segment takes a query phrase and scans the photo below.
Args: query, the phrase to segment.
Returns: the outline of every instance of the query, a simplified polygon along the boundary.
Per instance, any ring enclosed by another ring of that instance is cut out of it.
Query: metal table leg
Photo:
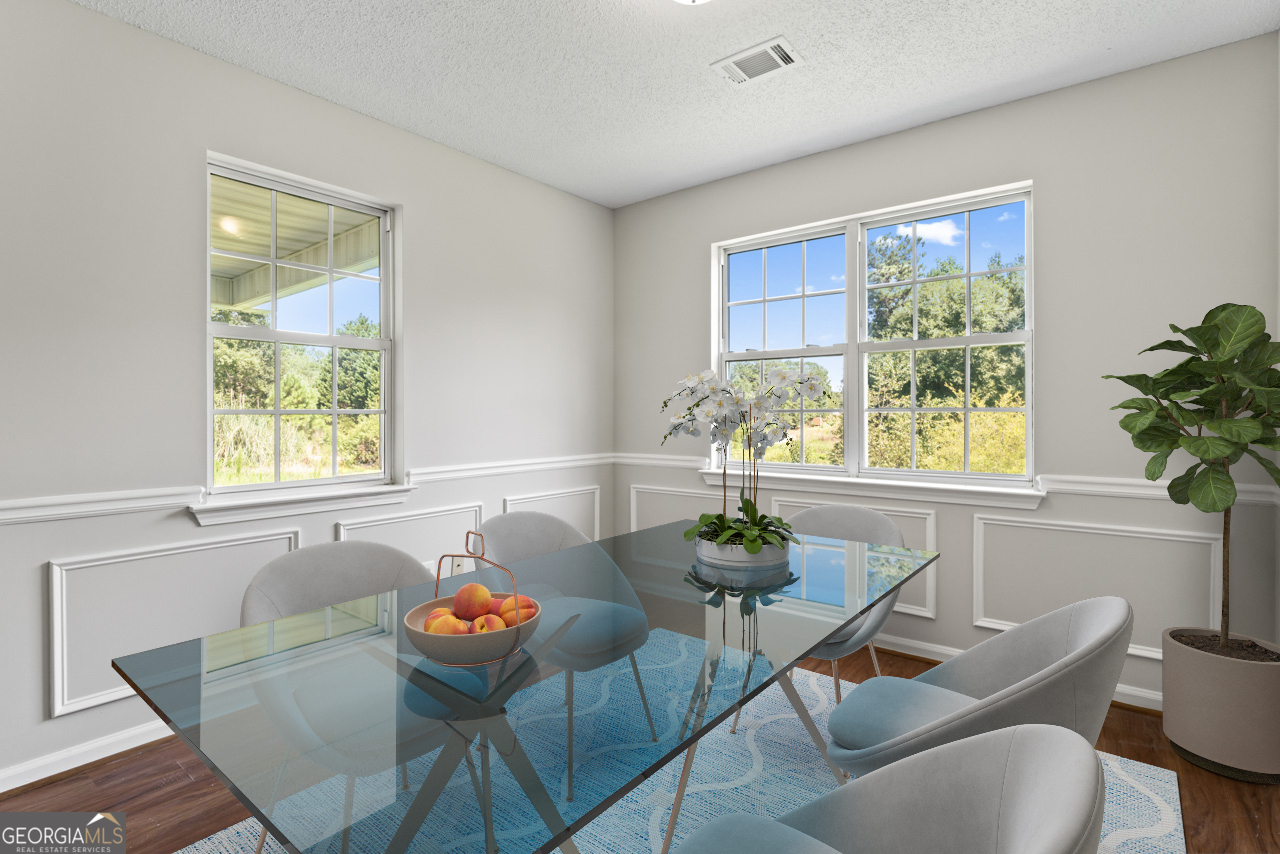
[[[661,850],[661,854],[668,854],[673,838],[675,829],[688,781],[696,749],[698,742],[695,741],[686,752],[672,809],[670,815]]]
[[[827,753],[826,744],[813,720],[799,696],[790,678],[789,672],[779,673],[778,682],[812,739],[819,752],[828,765],[838,783],[843,786],[846,781],[845,774],[832,762]]]

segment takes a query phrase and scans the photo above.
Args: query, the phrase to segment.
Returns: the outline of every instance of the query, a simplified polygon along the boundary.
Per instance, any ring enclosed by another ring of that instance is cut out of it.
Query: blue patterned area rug
[[[701,740],[675,835],[675,844],[712,817],[736,811],[776,817],[835,788],[836,784],[780,688],[772,686],[745,707],[735,735],[726,722]],[[637,654],[661,742],[652,746],[642,716],[608,715],[605,710],[640,702],[627,661],[575,677],[575,784],[580,796],[573,803],[565,802],[566,778],[544,781],[564,816],[573,821],[587,804],[599,802],[590,789],[631,778],[638,751],[662,754],[673,744],[688,701],[688,680],[701,664],[706,644],[700,640],[656,629],[649,644]],[[1107,792],[1101,852],[1119,854],[1186,854],[1176,773],[1102,753]],[[575,835],[574,841],[583,854],[659,853],[681,765],[676,759]],[[464,766],[455,774],[427,822],[436,832],[420,833],[413,849],[458,854],[483,851],[483,836],[470,780]],[[562,754],[565,723],[562,676],[517,693],[507,709],[524,747],[540,768],[538,754]],[[399,793],[394,771],[357,782],[355,816],[363,817],[361,834],[372,854],[388,843],[397,823],[387,818],[387,798],[409,799],[413,793]],[[251,854],[261,825],[249,819],[184,849],[182,854]],[[496,834],[503,851],[528,850],[546,830],[531,807],[502,816]],[[795,670],[795,686],[822,732],[835,702],[831,678]],[[313,854],[338,854],[337,828],[285,828],[281,829]],[[305,815],[306,798],[322,797],[331,806],[335,792],[317,793],[320,787],[333,786],[341,804],[342,777],[292,796],[300,809],[278,812]],[[493,763],[493,784],[499,801],[526,803],[521,796],[502,797],[499,790],[516,784],[501,763]],[[435,757],[433,753],[409,764],[411,787],[416,791]],[[264,851],[283,854],[283,848],[270,838]],[[739,669],[743,662],[722,661],[722,668]],[[362,848],[353,841],[352,854],[362,854]],[[447,839],[454,843],[445,849],[437,843]],[[733,680],[716,679],[717,689]]]

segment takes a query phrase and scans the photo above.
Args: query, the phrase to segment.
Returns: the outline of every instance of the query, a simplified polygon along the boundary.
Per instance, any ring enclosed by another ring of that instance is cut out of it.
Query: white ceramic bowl
[[[446,596],[426,602],[411,609],[404,617],[404,628],[410,643],[425,657],[443,664],[470,665],[496,660],[513,651],[512,645],[518,631],[519,639],[515,644],[516,651],[533,636],[540,619],[542,607],[534,600],[535,615],[517,626],[494,631],[463,635],[431,634],[423,630],[426,615],[438,608],[452,608],[453,596]],[[493,599],[505,599],[511,594],[493,593]]]

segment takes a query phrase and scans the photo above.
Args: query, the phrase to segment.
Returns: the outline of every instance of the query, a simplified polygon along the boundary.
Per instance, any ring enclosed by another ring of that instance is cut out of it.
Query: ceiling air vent
[[[802,65],[803,61],[785,39],[777,37],[711,64],[719,74],[735,84],[748,84],[766,75],[791,67]]]

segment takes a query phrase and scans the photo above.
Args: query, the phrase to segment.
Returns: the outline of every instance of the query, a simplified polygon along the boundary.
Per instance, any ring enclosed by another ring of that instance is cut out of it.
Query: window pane
[[[913,316],[912,285],[871,289],[867,290],[867,309],[868,341],[881,341],[899,339],[909,339],[913,337]]]
[[[331,415],[282,415],[281,420],[280,444],[281,448],[281,481],[291,481],[332,477],[332,452]]]
[[[807,241],[805,245],[805,269],[806,291],[810,292],[843,289],[846,284],[845,236],[841,234],[819,239]]]
[[[376,626],[378,617],[378,596],[371,596],[355,601],[333,606],[330,614],[331,637],[336,637]]]
[[[274,417],[270,415],[233,415],[214,415],[214,486],[226,486],[270,482],[274,482]]]
[[[338,475],[378,472],[382,469],[381,456],[381,416],[374,414],[353,416],[349,415],[339,416],[338,425]]]
[[[818,546],[807,542],[797,548],[803,549],[804,598],[808,601],[815,601],[843,607],[845,603],[844,593],[845,585],[845,561],[844,550]],[[794,595],[798,598],[799,593],[797,589]]]
[[[842,409],[844,388],[844,356],[839,356],[804,358],[802,372],[815,378],[821,390],[821,395],[815,400],[804,400],[803,409]]]
[[[334,259],[333,266],[338,269],[376,275],[380,262],[380,219],[375,216],[335,206],[333,210],[334,243],[333,248]]]
[[[915,278],[912,274],[911,227],[909,223],[904,225],[890,226],[867,230],[867,283],[871,285],[908,280]]]
[[[332,409],[332,348],[312,346],[282,344],[281,349],[281,409]]]
[[[270,342],[222,338],[215,338],[213,343],[214,379],[214,409],[273,409],[275,400],[274,345]]]
[[[1004,408],[1025,406],[1025,344],[1006,345],[970,348],[970,382],[971,406]]]
[[[772,350],[798,348],[802,346],[801,329],[801,298],[767,303],[766,332],[766,348]]]
[[[962,413],[917,413],[917,429],[916,468],[921,470],[962,471],[964,466],[964,417]]]
[[[844,446],[843,427],[844,417],[842,413],[824,412],[826,413],[806,413],[805,418],[804,440],[805,444],[804,455],[806,463],[816,465],[833,465],[842,466],[844,462]]]
[[[916,405],[920,407],[963,407],[965,387],[964,376],[965,348],[947,348],[930,350],[918,350],[915,355],[916,377]]]
[[[728,258],[729,294],[729,302],[763,298],[763,250],[757,249],[747,252],[730,254]]]
[[[801,360],[797,357],[792,359],[774,360],[767,360],[763,362],[763,368],[762,382],[766,383],[770,372],[774,370],[786,370],[798,374],[801,369]],[[784,404],[789,407],[800,405],[795,402],[796,395],[793,389],[791,396],[792,403]]]
[[[346,277],[341,277],[334,280],[334,326],[336,334],[373,338],[380,338],[380,286],[378,282]]]
[[[971,270],[977,271],[1023,265],[1025,261],[1025,201],[1020,201],[970,212],[971,236]]]
[[[970,471],[1015,474],[1026,474],[1025,452],[1026,448],[1025,425],[1025,415],[1019,412],[999,413],[976,412],[970,414]]]
[[[805,345],[824,346],[844,343],[846,339],[845,324],[845,295],[841,293],[815,297],[805,297]]]
[[[961,336],[965,335],[965,279],[952,279],[919,284],[918,337],[922,339]]]
[[[328,274],[299,268],[277,265],[277,329],[322,334],[329,334],[329,315]]]
[[[263,262],[251,261],[212,253],[210,261],[211,287],[211,320],[241,326],[270,326],[271,294],[270,265]]]
[[[965,272],[964,258],[965,240],[965,213],[955,214],[916,222],[917,257],[920,278],[957,274]]]
[[[322,203],[284,193],[277,193],[276,206],[276,258],[325,267],[329,266],[328,228],[328,206]]]
[[[974,333],[1015,331],[1025,328],[1025,284],[1023,271],[1010,271],[972,279],[972,325]]]
[[[730,385],[742,391],[748,396],[754,396],[760,389],[760,384],[763,377],[761,373],[761,363],[757,361],[741,361],[726,363],[726,378]]]
[[[274,650],[278,652],[317,642],[325,639],[326,629],[326,608],[275,620],[273,625],[274,641]]]
[[[729,351],[734,352],[763,349],[763,303],[729,307]]]
[[[891,352],[874,352],[867,355],[868,384],[867,389],[867,404],[869,408],[910,408],[911,355],[909,351],[893,351]]]
[[[763,460],[770,462],[791,462],[798,463],[803,462],[803,451],[800,424],[800,412],[777,412],[776,416],[786,427],[791,443],[782,442],[767,449]]]
[[[380,396],[381,352],[377,350],[366,350],[338,348],[337,381],[337,408],[342,409],[379,409],[381,405]]]
[[[774,297],[801,293],[802,288],[803,242],[767,247],[765,260],[767,296]]]
[[[868,413],[866,434],[868,467],[906,469],[911,467],[911,416],[906,413]]]
[[[268,624],[262,623],[210,636],[205,640],[205,673],[212,673],[227,667],[263,657],[268,654]]]
[[[210,241],[211,247],[267,257],[270,255],[270,232],[271,194],[269,190],[216,175],[210,175]]]

